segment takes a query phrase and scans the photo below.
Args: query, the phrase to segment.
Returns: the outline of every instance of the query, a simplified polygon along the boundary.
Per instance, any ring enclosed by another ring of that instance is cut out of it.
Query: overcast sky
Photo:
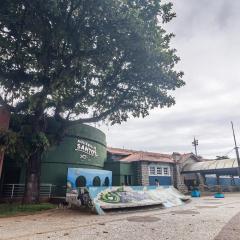
[[[174,94],[176,98],[176,105],[168,109],[157,109],[151,112],[149,116],[143,119],[132,119],[127,122],[120,125],[107,127],[101,124],[100,129],[106,133],[108,145],[114,147],[169,153],[176,151],[181,153],[188,152],[193,152],[192,142],[194,135],[199,141],[198,152],[204,157],[210,157],[214,158],[217,155],[223,155],[230,151],[233,147],[233,142],[230,121],[234,121],[237,138],[240,144],[240,47],[240,0],[174,0],[174,9],[177,14],[177,18],[167,25],[167,30],[176,34],[176,36],[171,45],[178,50],[178,55],[182,58],[177,67],[185,72],[184,78],[186,86],[177,90]],[[233,150],[229,155],[234,157]]]

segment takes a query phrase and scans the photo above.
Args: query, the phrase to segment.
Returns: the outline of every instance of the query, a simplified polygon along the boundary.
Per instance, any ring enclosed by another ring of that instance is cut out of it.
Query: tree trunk
[[[41,164],[41,158],[42,152],[38,151],[35,152],[37,153],[32,154],[32,155],[29,159],[27,165],[27,170],[26,175],[25,186],[23,202],[24,204],[35,203],[39,203],[40,197],[40,184]]]
[[[35,203],[39,203],[40,199],[40,186],[41,164],[41,159],[44,148],[38,146],[39,143],[36,145],[35,141],[37,140],[35,138],[33,144],[32,142],[33,147],[32,151],[33,151],[28,160],[27,165],[25,181],[25,185],[23,201],[24,204]],[[41,119],[40,115],[36,114],[32,121],[32,134],[37,136],[38,134],[44,130],[44,123]]]

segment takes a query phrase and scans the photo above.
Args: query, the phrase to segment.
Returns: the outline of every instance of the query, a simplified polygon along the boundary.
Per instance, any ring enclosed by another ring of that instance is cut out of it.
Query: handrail
[[[23,197],[24,193],[25,184],[3,184],[2,189],[2,197],[13,199],[11,198],[19,198]],[[56,187],[55,185],[51,184],[40,184],[40,197],[46,197],[50,198],[52,196],[54,187]]]

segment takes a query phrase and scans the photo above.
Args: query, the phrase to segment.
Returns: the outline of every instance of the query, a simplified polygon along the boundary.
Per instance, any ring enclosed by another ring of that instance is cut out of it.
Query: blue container
[[[201,195],[200,191],[198,190],[192,190],[191,195],[191,197],[200,197]]]
[[[214,196],[216,198],[224,198],[224,194],[222,193],[215,193]]]

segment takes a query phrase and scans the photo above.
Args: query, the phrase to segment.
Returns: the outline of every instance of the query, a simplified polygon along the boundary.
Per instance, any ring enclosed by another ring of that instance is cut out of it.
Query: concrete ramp
[[[108,210],[121,209],[138,208],[150,206],[157,206],[170,207],[182,205],[186,201],[190,198],[185,196],[172,186],[163,187],[147,186],[125,186],[123,187],[88,187],[89,194],[96,212],[99,214],[104,214]]]

